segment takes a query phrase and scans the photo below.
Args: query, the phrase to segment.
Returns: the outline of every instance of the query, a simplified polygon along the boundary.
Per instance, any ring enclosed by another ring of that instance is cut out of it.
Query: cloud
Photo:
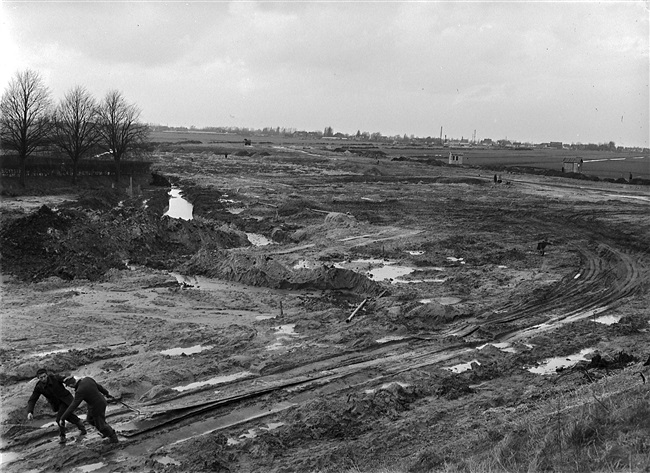
[[[510,136],[513,128],[529,136],[558,134],[558,141],[574,135],[572,128],[597,139],[613,129],[598,114],[590,131],[583,120],[585,110],[596,104],[609,115],[630,117],[628,130],[621,131],[625,141],[648,143],[648,16],[641,3],[545,2],[266,2],[30,2],[2,3],[3,31],[9,31],[14,52],[10,61],[15,68],[29,66],[42,71],[58,94],[79,83],[98,95],[116,87],[141,106],[144,118],[156,122],[203,125],[276,126],[321,129],[327,125],[343,131],[380,131],[387,134],[438,135],[441,124],[452,134],[469,136],[475,127]]]

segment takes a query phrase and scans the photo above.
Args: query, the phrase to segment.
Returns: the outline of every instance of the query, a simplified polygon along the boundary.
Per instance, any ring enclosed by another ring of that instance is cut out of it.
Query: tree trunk
[[[26,187],[26,156],[22,155],[20,157],[20,175],[19,182],[22,188]]]
[[[116,173],[116,179],[115,177],[116,184],[119,184],[121,176],[120,165],[120,158],[115,157]]]

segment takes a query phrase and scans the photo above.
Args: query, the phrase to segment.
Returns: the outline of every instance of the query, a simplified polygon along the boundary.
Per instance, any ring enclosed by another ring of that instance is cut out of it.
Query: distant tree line
[[[98,102],[83,86],[73,86],[57,104],[53,102],[51,93],[38,72],[28,69],[16,73],[7,86],[0,100],[0,145],[3,150],[13,150],[17,155],[20,185],[25,186],[28,158],[52,149],[68,157],[72,170],[72,181],[76,184],[81,160],[98,155],[109,155],[114,162],[116,182],[120,181],[121,161],[130,153],[137,152],[147,143],[148,127],[139,121],[141,110],[134,104],[128,103],[121,92],[116,90],[110,90],[102,100]],[[36,173],[43,172],[47,166],[43,165]],[[102,168],[106,164],[97,166],[97,173]],[[84,173],[91,172],[85,166]]]
[[[452,146],[456,143],[470,144],[468,139],[462,138],[458,140],[436,137],[419,137],[412,135],[384,135],[379,132],[358,131],[352,134],[337,132],[330,126],[325,127],[323,131],[302,131],[294,128],[274,127],[266,127],[258,129],[245,127],[208,127],[198,128],[194,126],[189,127],[149,124],[151,131],[208,132],[246,136],[273,136],[302,139],[334,139],[369,142],[418,146]],[[619,151],[632,150],[644,152],[648,152],[648,148],[639,148],[635,147],[627,148],[618,146],[611,140],[609,143],[587,144],[581,143],[566,145],[567,149],[598,151]],[[472,145],[494,148],[506,148],[531,149],[535,147],[543,147],[544,143],[536,145],[529,143],[525,145],[507,140],[494,140],[486,138]]]

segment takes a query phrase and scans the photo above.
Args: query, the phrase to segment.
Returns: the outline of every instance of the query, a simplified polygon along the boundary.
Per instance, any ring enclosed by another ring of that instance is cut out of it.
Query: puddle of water
[[[436,278],[432,279],[420,279],[408,280],[394,279],[391,284],[403,283],[401,284],[423,283],[427,282],[442,283],[446,281],[446,278]]]
[[[227,211],[232,214],[238,214],[242,213],[245,209],[243,208],[231,208],[227,209]]]
[[[578,279],[581,275],[581,273],[579,273],[575,275],[574,278],[574,279]]]
[[[274,430],[286,424],[283,422],[275,422],[273,423],[268,423],[266,427],[261,427],[261,430],[265,430],[267,431]]]
[[[177,391],[182,392],[194,389],[205,386],[216,385],[221,384],[243,378],[250,376],[253,376],[251,372],[244,371],[230,375],[215,377],[207,380],[191,383],[187,385],[175,387],[171,388]]]
[[[95,463],[87,465],[76,467],[73,471],[81,473],[85,473],[97,470],[97,469],[101,468],[106,465],[106,464],[102,462],[97,462],[99,463]]]
[[[438,282],[434,280],[404,281],[398,278],[412,273],[416,270],[412,267],[395,265],[395,262],[385,259],[372,259],[360,259],[336,263],[334,265],[336,268],[347,269],[364,274],[376,281],[390,280],[394,283],[399,282],[399,283],[422,282]],[[443,268],[430,268],[434,270],[443,270]]]
[[[371,278],[376,281],[391,280],[397,280],[400,276],[404,276],[414,272],[414,268],[403,266],[385,266],[380,268],[375,268],[369,271],[368,273]]]
[[[267,351],[274,351],[279,350],[285,347],[283,341],[291,338],[298,335],[295,331],[295,324],[289,324],[278,326],[272,329],[276,331],[277,337],[277,341],[266,347]]]
[[[377,343],[385,343],[393,341],[403,340],[404,339],[408,337],[404,336],[387,336],[380,339],[376,340]]]
[[[469,362],[459,364],[449,367],[442,368],[451,371],[455,373],[461,373],[470,370],[471,368],[472,363],[481,364],[475,359]]]
[[[5,452],[0,452],[0,465],[6,465],[14,462],[21,458],[21,456],[18,452],[4,451]]]
[[[580,361],[586,361],[586,355],[595,351],[591,348],[586,348],[576,354],[563,357],[557,357],[546,359],[538,367],[527,368],[530,372],[541,375],[554,374],[558,368],[565,368],[573,366]]]
[[[274,328],[278,335],[296,335],[295,330],[295,328],[296,324],[285,324],[287,325],[282,325],[275,327]]]
[[[442,305],[453,305],[458,303],[462,301],[461,300],[460,298],[449,296],[445,296],[447,297],[439,297],[438,302]]]
[[[193,205],[183,198],[181,196],[181,190],[177,188],[173,187],[172,188],[168,195],[170,195],[169,204],[169,209],[163,214],[172,218],[177,218],[185,220],[191,220],[193,217]]]
[[[60,353],[64,353],[69,351],[69,349],[59,349],[55,350],[44,352],[37,353],[29,355],[29,357],[43,357],[48,355]]]
[[[154,459],[158,462],[164,465],[179,465],[182,464],[178,461],[169,456],[164,456]]]
[[[607,325],[611,325],[619,322],[622,317],[622,315],[604,315],[606,316],[602,316],[595,319],[596,322],[601,323]]]
[[[410,385],[405,383],[399,382],[389,382],[391,383],[386,383],[384,384],[380,387],[376,389],[366,389],[365,392],[366,394],[370,394],[374,393],[378,391],[385,390],[389,388],[393,385],[396,384],[402,387],[402,388],[406,388]]]
[[[417,250],[413,250],[411,251],[406,251],[411,255],[415,256],[417,255],[421,255],[425,253],[424,251]]]
[[[452,262],[457,262],[461,264],[466,264],[466,261],[465,263],[464,258],[451,257],[447,257],[447,261],[448,260]]]
[[[516,349],[508,342],[503,342],[501,343],[487,343],[483,345],[477,347],[478,350],[481,350],[490,345],[495,347],[502,351],[512,353],[517,353]]]
[[[418,301],[419,303],[423,304],[427,304],[433,302],[433,299],[422,299]]]
[[[255,316],[256,321],[257,320],[262,320],[273,319],[277,316],[265,315]]]
[[[275,243],[271,240],[270,240],[264,236],[259,234],[253,233],[246,233],[247,236],[250,242],[255,246],[264,246]]]
[[[204,346],[200,345],[195,345],[195,346],[183,348],[174,348],[166,350],[159,352],[164,355],[175,356],[179,356],[184,354],[189,355],[203,351],[208,350],[214,347],[211,345]]]

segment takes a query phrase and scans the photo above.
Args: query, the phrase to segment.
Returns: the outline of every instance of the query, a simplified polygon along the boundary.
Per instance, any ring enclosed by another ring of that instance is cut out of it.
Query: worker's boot
[[[110,443],[118,443],[119,441],[116,433],[112,428],[107,426],[107,428],[101,433],[107,438]]]
[[[61,435],[59,438],[59,444],[66,444],[67,440],[65,435]]]
[[[87,431],[82,421],[80,420],[76,425],[78,428],[80,432],[80,435],[86,435],[87,433]]]

